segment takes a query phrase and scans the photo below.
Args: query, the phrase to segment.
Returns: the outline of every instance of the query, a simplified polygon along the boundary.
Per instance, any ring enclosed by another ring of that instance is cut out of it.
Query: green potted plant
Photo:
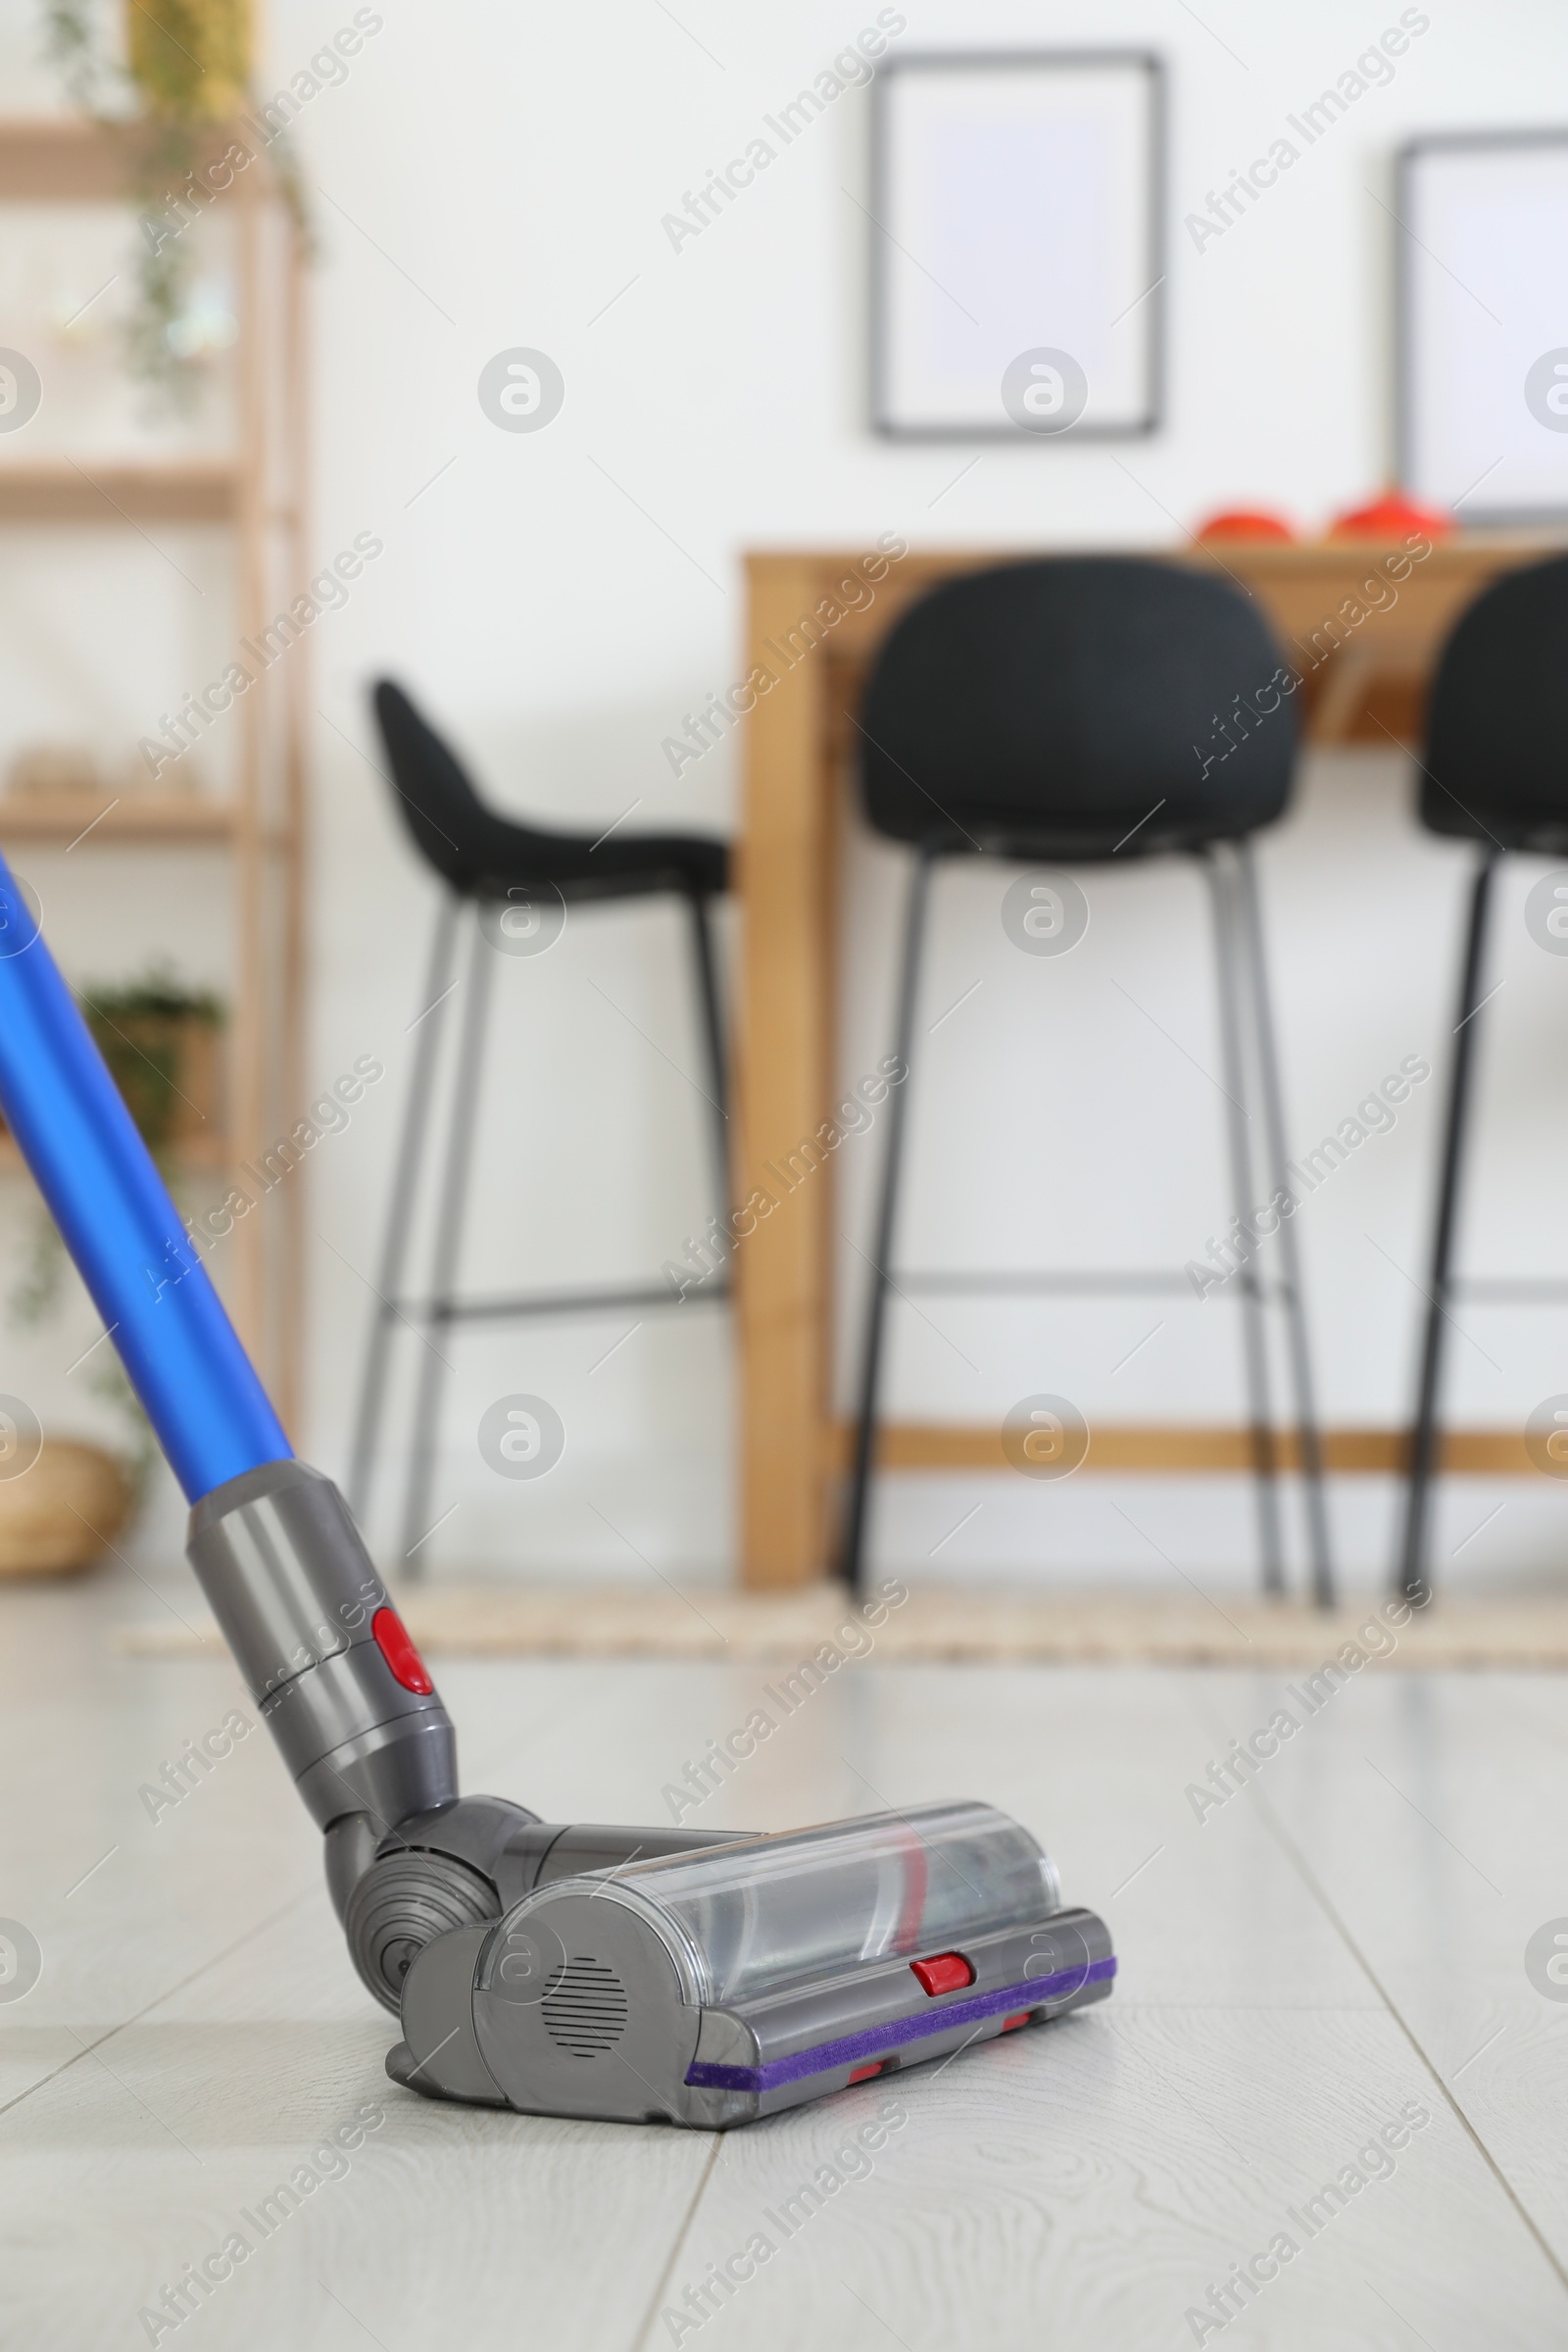
[[[91,0],[44,0],[46,46],[74,100],[100,121],[139,125],[133,193],[143,224],[136,265],[136,301],[124,327],[129,370],[179,408],[192,405],[207,356],[233,338],[233,320],[198,315],[191,300],[196,252],[191,238],[171,232],[163,217],[169,195],[182,188],[225,123],[234,121],[248,101],[253,56],[252,0],[123,0],[123,65],[111,58],[103,40],[101,15]],[[277,140],[271,164],[302,222],[304,206],[285,141]]]
[[[219,1079],[219,1041],[224,1018],[221,1003],[212,991],[190,989],[162,963],[127,983],[113,987],[93,984],[82,991],[81,1004],[88,1025],[150,1151],[162,1164],[178,1157],[182,1146],[217,1138],[223,1130]]]

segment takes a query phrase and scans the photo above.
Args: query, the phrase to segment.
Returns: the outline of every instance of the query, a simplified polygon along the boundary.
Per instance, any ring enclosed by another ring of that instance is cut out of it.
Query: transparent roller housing
[[[994,1931],[1028,1927],[1060,1908],[1059,1885],[1052,1862],[1027,1831],[997,1809],[975,1802],[948,1802],[874,1815],[621,1868],[613,1874],[617,1896],[651,1912],[667,1941],[684,1953],[706,2004],[729,2004],[833,1976],[858,1963],[941,1952]]]

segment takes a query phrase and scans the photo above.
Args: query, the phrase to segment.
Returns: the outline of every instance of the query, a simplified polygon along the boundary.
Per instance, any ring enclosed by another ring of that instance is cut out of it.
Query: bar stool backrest
[[[391,768],[399,813],[417,851],[454,890],[467,897],[484,896],[494,877],[515,863],[514,857],[500,855],[499,832],[514,838],[518,829],[513,821],[497,818],[483,804],[468,776],[445,741],[429,726],[401,688],[389,679],[379,681],[372,699]]]
[[[862,800],[868,823],[892,839],[1008,857],[1093,860],[1113,854],[1148,856],[1246,836],[1276,818],[1286,807],[1297,746],[1296,676],[1257,611],[1233,585],[1195,569],[1139,559],[1095,557],[1033,561],[958,577],[936,588],[902,617],[885,642],[864,694],[859,736]]]
[[[1464,612],[1442,653],[1431,695],[1419,810],[1422,824],[1439,835],[1493,842],[1505,849],[1558,855],[1568,849],[1568,558],[1560,557],[1506,575],[1482,593]]]

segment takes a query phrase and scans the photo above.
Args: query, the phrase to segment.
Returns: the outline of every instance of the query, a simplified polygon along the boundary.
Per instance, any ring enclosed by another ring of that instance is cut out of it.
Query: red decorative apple
[[[1452,515],[1409,499],[1397,491],[1390,491],[1368,504],[1337,515],[1327,532],[1330,539],[1352,538],[1391,542],[1421,533],[1431,539],[1450,535],[1455,526]]]
[[[1208,517],[1200,527],[1196,535],[1200,542],[1292,542],[1298,535],[1285,517],[1266,510],[1240,508],[1221,510]]]

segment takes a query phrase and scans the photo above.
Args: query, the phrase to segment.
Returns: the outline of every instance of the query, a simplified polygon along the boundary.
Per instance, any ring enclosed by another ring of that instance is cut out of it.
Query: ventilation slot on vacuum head
[[[546,2030],[558,2046],[578,2057],[592,2057],[611,2049],[623,2034],[628,2016],[628,2000],[623,1986],[612,1969],[592,1957],[578,1955],[556,1966],[541,2003]]]

